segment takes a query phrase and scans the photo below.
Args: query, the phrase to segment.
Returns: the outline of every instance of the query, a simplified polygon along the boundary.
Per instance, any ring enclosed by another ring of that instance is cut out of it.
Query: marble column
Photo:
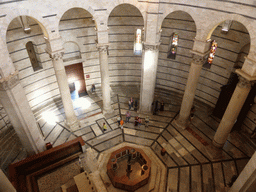
[[[62,57],[63,57],[64,52],[60,51],[56,52],[49,53],[51,58],[52,58],[53,65],[55,72],[60,92],[63,105],[65,113],[66,118],[65,123],[71,130],[72,131],[76,130],[79,126],[79,122],[75,114],[71,97],[69,88],[66,74],[64,66]]]
[[[190,114],[190,111],[192,107],[199,78],[203,63],[205,61],[205,57],[209,54],[202,54],[198,52],[192,51],[191,51],[193,55],[193,59],[191,63],[191,68],[190,66],[189,74],[186,86],[183,98],[179,115],[177,119],[175,120],[175,124],[179,127],[183,129],[184,129],[187,127]]]
[[[108,44],[97,44],[97,46],[99,53],[99,57],[101,76],[101,85],[102,89],[103,105],[103,114],[110,113],[114,112],[111,106],[110,84],[109,80],[109,76],[108,59]]]
[[[154,99],[154,95],[156,79],[157,67],[158,61],[159,47],[160,43],[154,44],[144,43],[144,48],[142,62],[142,75],[141,79],[140,96],[140,106],[139,111],[142,113],[151,113],[152,104]]]
[[[234,124],[247,97],[251,89],[251,87],[253,83],[242,76],[239,76],[239,81],[233,94],[226,110],[215,134],[213,141],[213,145],[219,148],[223,147]]]
[[[0,101],[4,108],[12,125],[16,132],[23,146],[26,150],[29,156],[34,154],[41,152],[45,150],[45,144],[36,121],[30,107],[25,94],[24,90],[19,81],[18,75],[18,71],[16,71],[5,77],[0,78]]]
[[[0,192],[16,192],[16,190],[6,176],[2,171],[0,168]]]
[[[229,191],[230,192],[254,192],[256,188],[256,152],[255,152],[240,174],[234,183]]]

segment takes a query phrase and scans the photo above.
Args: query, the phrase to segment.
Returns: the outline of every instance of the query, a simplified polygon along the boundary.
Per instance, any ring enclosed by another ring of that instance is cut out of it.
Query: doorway
[[[65,69],[67,77],[67,78],[72,99],[76,99],[85,95],[87,95],[86,87],[85,82],[84,74],[83,69],[83,64],[81,63],[76,63],[78,64],[74,64],[66,66],[65,65]]]

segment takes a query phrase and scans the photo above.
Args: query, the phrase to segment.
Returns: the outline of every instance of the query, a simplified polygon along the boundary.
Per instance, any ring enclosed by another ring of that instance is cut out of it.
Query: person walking
[[[120,122],[121,129],[123,129],[124,121],[122,119]]]
[[[129,111],[127,111],[126,114],[126,123],[129,122],[131,115]]]
[[[105,123],[103,123],[103,132],[107,131],[107,127]]]

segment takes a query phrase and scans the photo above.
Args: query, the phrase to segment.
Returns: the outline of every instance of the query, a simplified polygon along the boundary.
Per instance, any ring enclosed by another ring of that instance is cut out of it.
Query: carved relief
[[[109,45],[97,45],[97,48],[99,52],[108,52],[108,49]]]
[[[6,90],[11,89],[19,83],[18,71],[16,70],[15,72],[11,74],[7,77],[3,78],[0,79],[0,90]]]
[[[63,58],[64,52],[58,52],[50,54],[50,58],[54,60],[59,60]]]
[[[239,80],[238,85],[239,87],[244,88],[251,89],[251,88],[254,84],[254,82],[248,80],[241,76],[239,76]]]
[[[192,61],[194,64],[199,65],[203,65],[204,61],[205,61],[205,57],[204,56],[196,55],[198,54],[193,54]]]

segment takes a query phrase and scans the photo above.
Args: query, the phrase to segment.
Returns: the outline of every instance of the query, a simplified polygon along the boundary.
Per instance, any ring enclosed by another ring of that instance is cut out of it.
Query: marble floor
[[[91,150],[96,159],[103,152],[123,142],[126,142],[150,147],[159,158],[167,167],[167,177],[166,192],[217,192],[228,191],[228,184],[233,176],[239,174],[255,151],[255,147],[250,144],[239,132],[232,132],[229,137],[218,158],[213,157],[209,151],[210,146],[216,130],[219,124],[220,120],[210,115],[213,109],[197,100],[194,104],[196,109],[195,116],[190,125],[184,130],[175,126],[174,121],[178,114],[181,104],[182,96],[178,94],[161,90],[156,90],[155,97],[160,101],[164,101],[165,105],[165,110],[157,113],[157,115],[150,115],[150,119],[149,126],[145,128],[144,119],[146,115],[131,111],[132,116],[129,123],[125,123],[123,129],[119,129],[116,119],[120,114],[125,121],[125,114],[128,109],[128,101],[131,96],[139,102],[139,88],[126,86],[124,87],[112,87],[111,102],[114,111],[112,114],[104,116],[101,111],[102,104],[101,89],[95,92],[74,101],[75,112],[81,123],[81,127],[75,130],[70,131],[64,124],[64,111],[61,100],[36,112],[35,115],[45,142],[51,142],[54,147],[80,136],[84,139],[87,148]],[[134,125],[134,119],[135,115],[141,117],[143,121],[140,127]],[[47,121],[47,112],[52,118],[55,117],[54,122]],[[107,131],[103,132],[101,127],[104,122],[107,126]],[[160,153],[163,147],[167,152],[163,157]]]

